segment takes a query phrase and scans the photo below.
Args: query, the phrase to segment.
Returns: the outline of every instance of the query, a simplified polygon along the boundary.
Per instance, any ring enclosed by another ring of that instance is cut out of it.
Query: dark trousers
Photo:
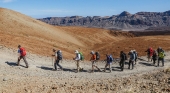
[[[121,70],[123,71],[125,62],[125,60],[121,60],[119,65],[120,65]]]
[[[55,69],[57,70],[57,66],[59,66],[61,70],[62,68],[62,67],[59,63],[60,60],[56,60],[56,62],[54,64]]]
[[[156,62],[156,59],[151,59],[153,60],[153,64],[157,63]]]
[[[134,67],[134,61],[133,60],[129,60],[129,67],[128,67],[130,70],[130,65],[132,65],[132,70]]]
[[[137,58],[135,58],[135,63],[133,64],[136,64],[137,60]]]
[[[162,66],[164,66],[164,58],[158,58],[158,62],[157,66],[159,66],[159,62],[162,61]]]
[[[20,64],[20,60],[23,59],[27,68],[28,68],[28,63],[25,56],[22,56],[18,57],[18,61],[17,63],[18,67]]]

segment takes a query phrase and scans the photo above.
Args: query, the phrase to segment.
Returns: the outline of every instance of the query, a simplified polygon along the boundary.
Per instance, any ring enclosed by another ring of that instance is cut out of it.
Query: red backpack
[[[26,50],[24,48],[20,48],[20,52],[21,56],[25,56],[26,54]]]
[[[153,54],[153,49],[151,48],[149,49],[150,55],[151,57]]]

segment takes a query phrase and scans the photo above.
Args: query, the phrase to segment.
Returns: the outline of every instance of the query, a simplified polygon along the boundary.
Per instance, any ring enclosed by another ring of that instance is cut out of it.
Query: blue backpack
[[[113,59],[112,55],[109,56],[111,62],[112,62],[114,61],[114,57]]]

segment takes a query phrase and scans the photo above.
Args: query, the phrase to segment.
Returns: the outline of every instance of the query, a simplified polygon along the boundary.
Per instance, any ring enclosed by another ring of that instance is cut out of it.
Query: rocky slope
[[[147,29],[151,27],[166,27],[170,26],[170,11],[162,12],[139,12],[135,14],[130,14],[129,12],[125,11],[118,15],[109,16],[105,17],[95,16],[91,17],[91,16],[84,17],[80,16],[62,17],[50,17],[41,19],[37,19],[52,25],[67,26],[76,26],[93,27],[101,28],[112,29],[131,30],[143,30]]]

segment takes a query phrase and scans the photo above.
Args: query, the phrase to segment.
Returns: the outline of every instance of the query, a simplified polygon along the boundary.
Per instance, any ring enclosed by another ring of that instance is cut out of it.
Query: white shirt
[[[81,54],[77,53],[76,54],[75,60],[80,60],[80,55]]]

